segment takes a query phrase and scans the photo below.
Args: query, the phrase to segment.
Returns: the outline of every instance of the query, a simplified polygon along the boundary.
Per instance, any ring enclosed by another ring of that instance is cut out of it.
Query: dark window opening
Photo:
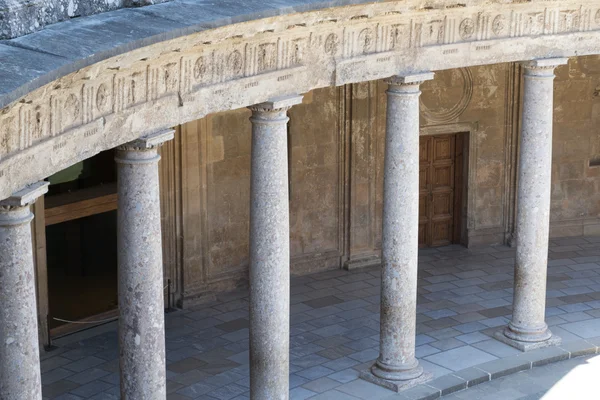
[[[67,323],[54,318],[71,321],[78,321],[117,310],[117,225],[116,170],[114,160],[114,150],[104,152],[70,167],[48,178],[50,185],[45,201],[47,270],[48,274],[48,290],[50,317],[49,325],[52,336],[61,335]],[[87,325],[77,325],[73,328],[85,328]]]

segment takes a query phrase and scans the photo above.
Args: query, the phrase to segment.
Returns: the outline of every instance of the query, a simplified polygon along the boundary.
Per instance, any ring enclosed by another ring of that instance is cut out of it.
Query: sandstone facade
[[[312,271],[380,262],[383,195],[383,162],[386,115],[386,84],[381,80],[310,91],[303,103],[291,109],[289,127],[291,273],[300,274]],[[163,161],[161,165],[163,226],[165,240],[167,275],[174,280],[183,276],[177,299],[192,298],[200,294],[213,293],[246,281],[249,258],[249,215],[251,128],[248,109],[215,114],[178,127],[174,145],[162,147]],[[421,136],[469,132],[469,152],[464,221],[465,245],[512,242],[515,227],[516,165],[523,69],[519,64],[507,63],[437,72],[435,78],[422,84],[421,111]],[[551,222],[551,236],[596,235],[600,227],[600,168],[589,164],[600,157],[600,97],[596,91],[600,81],[600,56],[573,57],[567,66],[557,67],[555,84]],[[566,87],[580,89],[569,92]]]
[[[417,245],[517,243],[517,268],[513,319],[501,339],[527,351],[524,341],[537,347],[558,343],[544,323],[546,245],[552,220],[552,234],[586,235],[600,232],[599,134],[600,7],[596,1],[468,0],[458,4],[445,1],[268,0],[232,7],[200,0],[174,0],[141,11],[117,10],[56,25],[0,43],[0,199],[29,190],[34,183],[107,149],[119,148],[119,285],[132,293],[120,293],[122,396],[165,396],[160,258],[164,257],[164,278],[173,282],[169,299],[184,307],[251,279],[251,398],[288,398],[289,274],[384,263],[380,355],[373,372],[378,383],[399,390],[419,378],[421,370],[414,356]],[[41,331],[47,307],[42,198],[35,207],[35,244],[25,240],[28,230],[21,230],[14,249],[6,253],[31,255],[35,245]],[[436,78],[422,85],[423,96],[411,84],[410,101],[385,101],[409,75]],[[156,143],[140,147],[134,144],[176,128],[175,140],[160,149],[164,161],[158,169]],[[30,30],[18,17],[3,35],[15,36]],[[136,326],[140,320],[152,323],[151,338],[143,339]],[[5,264],[33,276],[30,255],[24,263]],[[408,221],[417,221],[405,233],[395,231]],[[25,301],[34,305],[34,295],[29,283]],[[5,332],[0,339],[10,350],[13,343]],[[11,362],[26,362],[22,354],[11,356]]]

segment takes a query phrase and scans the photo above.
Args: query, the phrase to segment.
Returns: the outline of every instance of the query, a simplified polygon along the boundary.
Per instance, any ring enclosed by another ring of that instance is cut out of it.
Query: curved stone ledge
[[[17,37],[37,31],[48,25],[73,18],[91,15],[126,7],[137,7],[161,3],[167,0],[66,0],[0,0],[1,17],[0,22],[0,39],[5,39]]]
[[[447,0],[424,3],[420,0],[367,2],[356,0],[319,1],[315,0],[249,0],[241,1],[175,0],[166,3],[135,9],[124,9],[58,23],[36,33],[0,43],[0,156],[0,198],[4,198],[28,184],[35,182],[99,152],[146,135],[217,112],[240,108],[292,93],[302,93],[317,88],[385,78],[393,75],[532,59],[600,54],[600,4],[592,0],[513,2],[502,0],[469,0],[460,4]]]
[[[577,357],[599,353],[600,337],[592,339],[572,341],[558,347],[551,347],[539,349],[492,361],[481,364],[439,377],[425,384],[420,385],[402,392],[394,399],[403,400],[433,400],[452,393],[518,372],[528,370],[536,367]]]

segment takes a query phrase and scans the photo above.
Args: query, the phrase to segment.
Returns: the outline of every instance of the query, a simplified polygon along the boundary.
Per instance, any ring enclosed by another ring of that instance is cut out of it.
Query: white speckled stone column
[[[558,343],[560,339],[553,337],[545,321],[545,310],[551,188],[554,68],[567,63],[568,59],[547,59],[524,62],[524,90],[519,161],[518,197],[516,231],[516,260],[512,320],[503,333],[508,340],[504,341],[524,351],[530,349]]]
[[[423,370],[415,356],[417,279],[418,254],[419,186],[419,103],[420,91],[419,87],[422,82],[433,78],[433,72],[407,76],[388,78],[386,143],[385,152],[382,257],[381,317],[380,328],[380,355],[371,370],[372,374],[379,378],[390,381],[399,381],[396,385],[405,386],[411,381],[422,376]]]
[[[121,399],[126,400],[166,400],[166,380],[163,281],[163,266],[161,234],[158,163],[160,159],[157,148],[163,143],[173,138],[175,132],[171,130],[142,138],[118,147],[115,158],[118,175],[118,271],[120,371]]]
[[[250,392],[252,400],[285,400],[289,398],[290,271],[289,226],[288,159],[287,136],[287,111],[291,106],[302,103],[302,96],[291,96],[252,106],[252,151],[251,174],[250,237]]]
[[[0,400],[42,400],[37,315],[35,279],[30,221],[34,218],[29,207],[37,198],[47,192],[48,182],[39,182],[16,193],[11,197],[0,202]]]

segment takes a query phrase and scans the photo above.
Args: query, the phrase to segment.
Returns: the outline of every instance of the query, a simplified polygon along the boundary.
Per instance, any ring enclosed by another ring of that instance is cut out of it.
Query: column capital
[[[41,196],[48,192],[49,181],[41,181],[26,187],[4,200],[0,201],[0,209],[7,211],[23,207],[26,207],[32,204]]]
[[[553,72],[555,68],[559,66],[568,64],[568,58],[549,58],[545,59],[539,59],[524,61],[520,64],[527,70],[526,75],[537,76],[545,76],[552,77],[554,76]]]
[[[271,112],[286,111],[293,106],[302,103],[303,95],[293,94],[274,98],[268,101],[247,107],[254,112]]]
[[[137,139],[127,143],[121,145],[117,147],[118,150],[133,151],[138,151],[151,150],[156,149],[162,145],[166,142],[172,140],[174,137],[175,129],[169,129],[167,130],[143,136]]]
[[[425,81],[433,79],[435,74],[432,72],[422,72],[408,75],[395,75],[384,80],[390,85],[401,86],[406,86],[419,85]]]

